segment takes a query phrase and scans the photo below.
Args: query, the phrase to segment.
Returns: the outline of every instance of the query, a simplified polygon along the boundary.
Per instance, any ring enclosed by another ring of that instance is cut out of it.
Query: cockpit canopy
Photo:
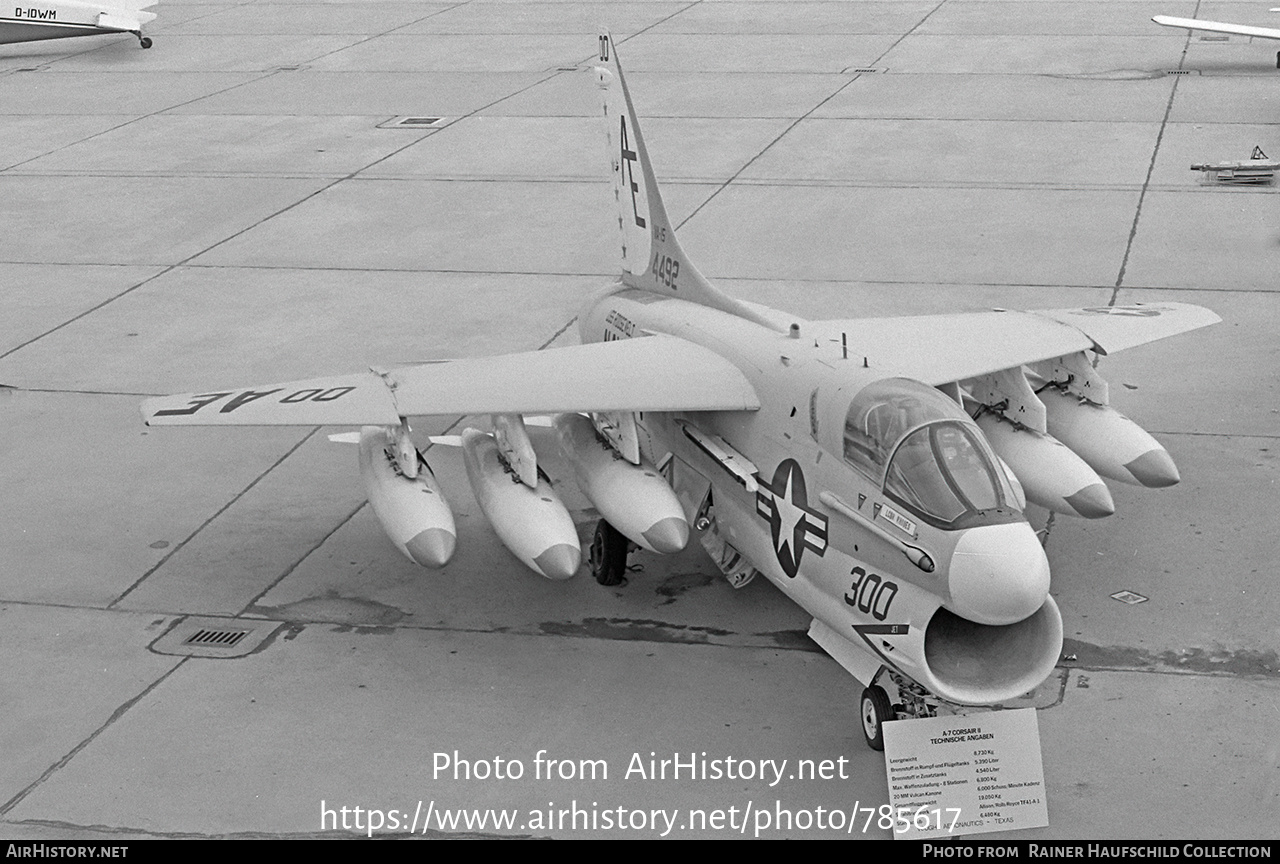
[[[929,523],[941,528],[957,528],[1003,520],[1017,513],[1016,498],[1002,468],[976,425],[955,402],[937,390],[907,378],[890,378],[869,384],[854,397],[845,419],[843,455],[846,461],[879,483],[889,496]]]

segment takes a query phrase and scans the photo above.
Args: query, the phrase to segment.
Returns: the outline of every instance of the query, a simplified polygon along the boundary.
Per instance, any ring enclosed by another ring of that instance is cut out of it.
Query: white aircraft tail
[[[724,311],[777,330],[775,323],[711,285],[691,262],[679,243],[663,202],[611,36],[605,29],[599,35],[599,62],[606,65],[596,67],[597,78],[603,94],[608,152],[613,177],[621,244],[622,282],[629,287],[677,297]]]

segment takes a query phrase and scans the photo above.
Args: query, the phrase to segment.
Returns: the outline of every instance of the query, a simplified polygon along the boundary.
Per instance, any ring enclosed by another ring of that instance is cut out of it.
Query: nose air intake
[[[1051,674],[1061,653],[1063,636],[1062,619],[1055,602],[1050,595],[1033,614],[1015,623],[997,626],[978,624],[940,607],[927,625],[924,642],[925,659],[930,677],[929,688],[938,695],[961,704],[991,704],[1018,697],[1038,686]]]
[[[1006,625],[1025,620],[1043,605],[1048,595],[1050,576],[1048,561],[1034,532],[1026,522],[973,527],[964,532],[955,549],[949,572],[950,603],[946,604],[955,614],[974,622],[986,625]]]

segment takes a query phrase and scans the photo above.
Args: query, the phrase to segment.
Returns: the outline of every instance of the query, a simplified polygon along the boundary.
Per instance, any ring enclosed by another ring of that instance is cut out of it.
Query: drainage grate
[[[229,619],[216,617],[193,617],[178,619],[148,647],[156,654],[223,660],[231,660],[246,656],[262,649],[282,626],[282,622],[256,619]]]
[[[1180,69],[1178,70],[1168,70],[1165,74],[1172,75],[1188,75],[1192,74],[1198,70],[1192,70]]]
[[[443,128],[457,118],[445,116],[400,116],[390,118],[377,124],[377,128],[388,129],[425,129],[430,130]]]
[[[1149,598],[1131,591],[1125,590],[1111,594],[1111,598],[1130,605],[1146,602]]]
[[[377,124],[377,128],[390,129],[400,128],[405,129],[441,129],[456,118],[441,116],[402,116],[394,117]]]
[[[1200,36],[1198,41],[1205,42],[1228,42],[1231,37],[1224,35],[1219,36]]]
[[[233,647],[243,639],[250,631],[246,630],[216,629],[200,629],[185,640],[183,644],[224,647]]]

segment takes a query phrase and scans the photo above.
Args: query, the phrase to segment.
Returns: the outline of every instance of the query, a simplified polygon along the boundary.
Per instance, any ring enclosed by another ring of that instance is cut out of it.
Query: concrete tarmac
[[[1280,839],[1280,460],[1280,230],[1272,187],[1206,187],[1188,164],[1280,154],[1280,83],[1273,43],[1188,34],[1152,25],[1156,13],[1267,25],[1263,5],[1237,2],[898,0],[855,2],[162,2],[144,51],[130,36],[0,46],[0,654],[0,836],[39,839],[345,836],[340,807],[435,813],[425,836],[658,837],[661,810],[681,812],[668,836],[751,837],[757,832],[691,828],[689,810],[879,806],[888,802],[883,756],[865,748],[856,714],[859,686],[803,636],[809,619],[763,579],[735,592],[697,545],[669,559],[640,553],[626,587],[540,580],[504,551],[473,501],[456,454],[428,452],[458,515],[459,553],[443,571],[420,570],[390,546],[365,503],[353,448],[326,440],[337,428],[146,429],[137,411],[144,396],[358,371],[366,367],[572,344],[580,300],[616,274],[610,193],[591,66],[599,23],[612,27],[671,212],[688,252],[711,279],[738,296],[816,318],[1180,300],[1216,309],[1223,324],[1102,359],[1116,406],[1158,436],[1181,466],[1182,484],[1162,491],[1112,485],[1118,513],[1100,522],[1055,518],[1045,540],[1068,639],[1060,669],[1033,697],[1039,716],[1050,825],[997,839]],[[730,780],[640,779],[633,761],[703,754],[753,763],[753,777]],[[246,631],[240,649],[185,651],[180,642],[203,625]],[[449,823],[459,808],[519,811],[509,825]],[[521,760],[522,778],[453,779],[457,758],[477,772]],[[799,759],[837,761],[845,779],[795,779]],[[415,420],[417,438],[482,421],[447,416]],[[596,516],[569,486],[563,490],[586,541]],[[786,777],[760,779],[761,760],[786,761]],[[621,808],[627,828],[605,830],[598,813]],[[578,808],[598,821],[559,824],[557,811]],[[793,826],[765,837],[832,837]],[[537,756],[558,761],[550,778],[534,776]],[[396,126],[400,117],[439,117],[432,126]],[[1122,590],[1149,598],[1134,606],[1111,598]],[[888,838],[876,825],[841,836]]]

